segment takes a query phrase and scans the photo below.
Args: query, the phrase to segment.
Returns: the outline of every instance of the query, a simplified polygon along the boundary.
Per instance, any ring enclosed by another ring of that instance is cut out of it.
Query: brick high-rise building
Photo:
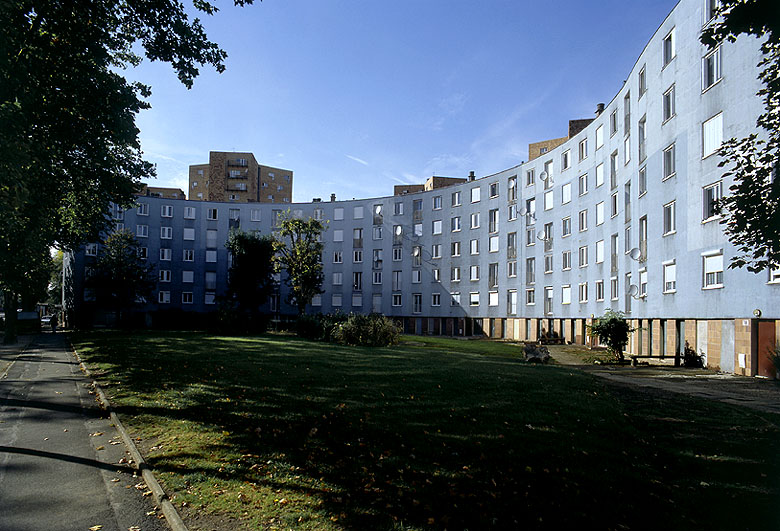
[[[205,164],[191,165],[189,169],[189,196],[191,200],[243,202],[288,203],[292,201],[293,172],[289,170],[260,165],[251,152],[230,152],[210,151],[209,162]]]

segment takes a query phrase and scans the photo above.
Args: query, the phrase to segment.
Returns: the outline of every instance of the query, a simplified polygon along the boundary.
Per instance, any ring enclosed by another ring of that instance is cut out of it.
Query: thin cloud
[[[346,157],[361,164],[365,166],[369,166],[369,163],[357,157],[347,154],[345,154]]]

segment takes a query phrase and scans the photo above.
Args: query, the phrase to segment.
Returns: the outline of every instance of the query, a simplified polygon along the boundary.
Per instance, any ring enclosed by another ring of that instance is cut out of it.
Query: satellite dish
[[[537,232],[537,238],[541,241],[546,241],[547,239],[546,234],[545,236],[544,230],[541,230]]]
[[[513,179],[509,181],[509,188],[515,188],[516,186],[516,181],[517,180]]]
[[[400,225],[396,227],[395,231],[396,235],[400,236],[402,233],[402,228]]]
[[[629,251],[629,255],[631,259],[638,261],[641,257],[641,252],[639,248],[634,248]]]
[[[376,205],[375,208],[375,214],[379,215],[380,214],[381,214],[382,209],[381,205]]]
[[[548,177],[548,173],[546,171],[542,171],[539,175],[539,179],[542,181],[547,181]]]
[[[419,247],[415,247],[413,250],[413,256],[417,257],[418,256],[420,255],[420,249]]]
[[[638,293],[639,293],[639,287],[633,284],[629,286],[627,293],[630,296],[635,298]]]
[[[522,207],[519,209],[519,213],[521,216],[525,216],[527,214],[527,210],[526,207]]]

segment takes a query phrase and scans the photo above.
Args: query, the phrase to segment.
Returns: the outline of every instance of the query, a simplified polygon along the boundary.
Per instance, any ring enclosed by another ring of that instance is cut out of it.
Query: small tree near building
[[[596,319],[592,325],[587,325],[589,333],[599,337],[601,343],[605,344],[609,352],[621,363],[624,359],[623,352],[629,340],[629,336],[635,329],[630,326],[623,313],[609,309],[605,313],[605,315]]]
[[[232,260],[228,280],[228,300],[234,303],[235,307],[247,323],[252,323],[260,313],[260,308],[267,300],[273,289],[273,256],[274,252],[273,239],[269,236],[263,236],[234,229],[230,231],[225,247],[230,251]]]
[[[85,282],[86,287],[93,290],[97,306],[115,312],[117,326],[122,322],[123,312],[133,307],[139,301],[149,296],[154,286],[154,267],[139,257],[139,245],[133,233],[127,230],[121,230],[110,233],[105,239],[92,272]]]
[[[293,217],[288,210],[278,218],[278,227],[274,241],[275,256],[274,260],[277,273],[283,270],[287,273],[286,281],[291,290],[287,301],[297,307],[299,315],[305,314],[306,305],[311,303],[314,296],[323,292],[321,288],[324,275],[321,259],[323,245],[318,239],[324,228],[323,223],[310,217],[306,220]]]

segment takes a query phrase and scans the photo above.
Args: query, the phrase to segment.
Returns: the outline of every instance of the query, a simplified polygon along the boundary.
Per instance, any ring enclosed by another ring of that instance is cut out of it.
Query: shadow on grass
[[[183,440],[148,458],[157,471],[181,476],[180,487],[229,481],[317,500],[312,511],[338,519],[338,528],[383,529],[401,525],[413,528],[481,529],[548,528],[583,524],[599,528],[698,527],[772,529],[778,521],[771,506],[778,495],[778,418],[682,397],[610,387],[584,374],[560,368],[528,366],[511,357],[476,357],[477,348],[469,344],[471,355],[452,352],[457,345],[441,348],[361,349],[319,344],[288,337],[223,338],[187,333],[125,335],[107,332],[75,337],[78,348],[107,384],[118,410],[134,427],[177,426],[215,434],[194,446]],[[289,508],[280,521],[304,513]]]

